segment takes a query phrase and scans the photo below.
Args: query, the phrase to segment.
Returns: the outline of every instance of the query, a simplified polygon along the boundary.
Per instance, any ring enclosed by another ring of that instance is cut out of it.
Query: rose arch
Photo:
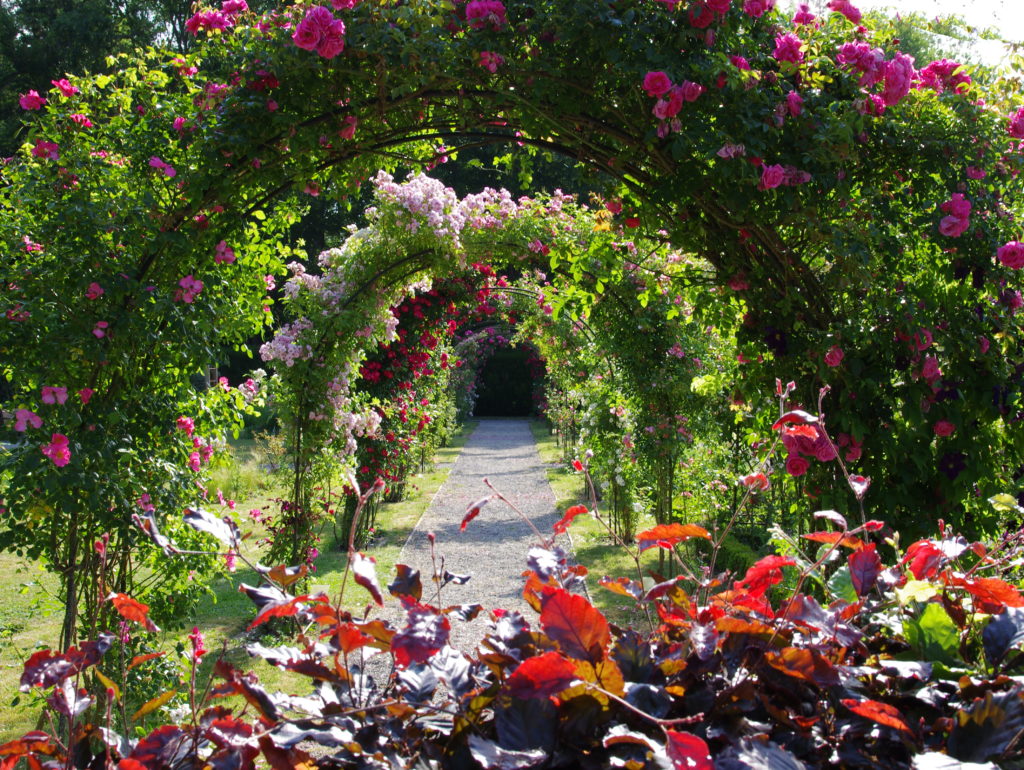
[[[2,368],[13,384],[14,427],[24,438],[3,461],[10,474],[0,546],[46,560],[61,574],[70,601],[66,637],[75,639],[78,611],[98,606],[97,584],[77,577],[109,569],[108,587],[127,587],[139,558],[130,546],[140,525],[160,544],[160,512],[179,510],[195,498],[196,471],[213,450],[209,437],[237,422],[253,396],[237,390],[195,394],[188,377],[226,345],[238,345],[270,323],[268,292],[294,254],[285,237],[310,194],[352,199],[379,170],[430,166],[467,148],[492,145],[568,156],[586,166],[606,191],[607,217],[585,220],[602,237],[585,241],[541,218],[512,219],[523,230],[509,246],[486,232],[487,249],[518,255],[535,240],[541,242],[559,303],[587,307],[613,283],[628,283],[641,309],[687,288],[704,287],[688,316],[696,325],[731,329],[739,349],[736,382],[720,385],[741,405],[773,390],[775,379],[800,381],[793,403],[815,408],[819,385],[830,384],[831,426],[863,447],[862,469],[885,489],[888,510],[941,515],[984,529],[979,500],[1014,485],[1022,455],[1018,419],[1021,369],[1015,315],[1022,303],[1016,271],[1024,265],[1018,221],[1023,116],[995,85],[984,93],[956,62],[913,62],[885,26],[870,30],[847,2],[818,18],[803,8],[790,18],[777,13],[769,0],[523,2],[299,4],[258,18],[238,0],[192,18],[197,44],[187,57],[152,51],[119,61],[120,75],[55,79],[52,91],[22,97],[28,125],[22,152],[4,166]],[[328,314],[332,350],[387,333],[384,314],[411,282],[462,258],[461,230],[433,231],[456,211],[422,212],[421,238],[383,239],[351,262],[326,256],[320,294],[341,307],[355,300],[373,323],[349,313]],[[682,256],[669,267],[630,273],[637,260],[610,245],[628,240]],[[184,574],[205,560],[196,554],[165,576],[186,595]],[[341,437],[367,430],[366,413],[350,412]],[[789,472],[807,471],[807,447],[793,445]],[[501,220],[503,201],[484,197],[476,210]],[[325,366],[322,385],[342,384]]]

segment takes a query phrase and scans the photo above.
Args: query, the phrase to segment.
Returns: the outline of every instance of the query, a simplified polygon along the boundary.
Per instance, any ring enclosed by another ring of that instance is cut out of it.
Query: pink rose
[[[762,166],[762,172],[759,189],[766,190],[775,188],[782,184],[785,178],[785,170],[782,165],[776,164],[774,165],[766,165]]]
[[[969,220],[966,218],[960,218],[952,215],[948,215],[941,220],[939,224],[939,229],[940,233],[948,237],[958,237],[964,233],[969,227]]]
[[[42,453],[50,459],[58,467],[64,467],[70,462],[71,456],[68,439],[64,434],[54,433],[51,438],[51,442],[42,448]]]
[[[1008,132],[1011,137],[1020,139],[1024,139],[1024,107],[1020,107],[1014,115],[1010,116],[1008,127]]]
[[[88,287],[85,295],[87,299],[92,300],[97,299],[104,294],[104,289],[96,282],[92,282]]]
[[[921,375],[926,381],[931,382],[938,379],[942,374],[936,356],[927,356],[922,367]]]
[[[841,363],[844,357],[844,353],[842,349],[837,346],[833,346],[825,355],[824,358],[825,363],[830,367],[838,367]]]
[[[821,437],[815,444],[815,456],[818,461],[823,462],[829,462],[836,458],[837,454],[836,448],[830,442]]]
[[[45,404],[64,404],[67,399],[67,389],[64,387],[43,386],[41,390],[41,401]]]
[[[954,424],[946,420],[940,420],[934,424],[933,429],[934,434],[939,437],[946,437],[952,434],[956,429]]]
[[[42,418],[30,410],[24,409],[19,409],[15,411],[15,420],[14,429],[19,432],[24,432],[27,427],[38,428],[42,427]]]
[[[954,193],[951,198],[940,206],[940,210],[958,218],[965,218],[969,217],[972,207],[971,201],[965,197],[962,193]]]
[[[703,86],[688,80],[686,80],[678,86],[683,101],[688,102],[694,102],[706,90]]]
[[[335,19],[321,38],[316,50],[319,56],[330,59],[342,52],[344,48],[344,36],[345,28],[343,22],[339,19]]]
[[[775,48],[772,55],[779,61],[787,61],[793,63],[800,63],[803,59],[803,54],[802,49],[803,41],[798,37],[792,33],[785,33],[785,34],[775,38]]]
[[[815,22],[816,16],[810,12],[809,6],[806,4],[800,4],[796,12],[790,22],[795,26],[812,24]]]
[[[753,17],[758,18],[775,6],[775,0],[745,0],[743,7],[744,12]]]
[[[791,116],[797,116],[801,114],[803,109],[803,100],[801,95],[797,91],[792,91],[787,94],[787,108]]]
[[[978,337],[979,350],[982,355],[986,354],[990,348],[990,342],[987,337],[983,336]]]
[[[849,2],[851,0],[831,0],[828,7],[832,11],[840,13],[845,16],[848,20],[855,24],[860,24],[862,17],[861,12]]]
[[[79,93],[79,89],[70,83],[66,78],[64,78],[57,80],[52,80],[51,84],[57,88],[65,98],[69,98]]]
[[[884,85],[882,96],[887,106],[892,106],[898,103],[909,92],[911,83],[915,75],[912,57],[902,53],[897,53],[893,59],[885,64],[883,77]]]
[[[198,452],[193,452],[189,454],[188,464],[189,468],[194,472],[198,472],[201,467],[201,463],[200,456]]]
[[[809,468],[810,464],[807,459],[799,455],[792,454],[787,457],[786,464],[786,470],[789,475],[796,477],[804,475]]]
[[[87,405],[89,402],[95,391],[91,388],[86,387],[81,389],[77,391],[77,395],[79,396],[80,400],[83,405]]]
[[[1024,243],[1016,241],[1012,241],[997,249],[997,257],[1002,265],[1015,269],[1019,269],[1024,268]]]
[[[661,71],[651,71],[646,74],[643,81],[643,87],[649,97],[660,97],[667,93],[672,87],[672,82],[665,72]]]
[[[20,95],[19,102],[20,106],[26,110],[39,110],[47,103],[47,99],[41,96],[34,90],[30,90],[27,94]]]
[[[466,6],[466,18],[474,29],[483,29],[489,24],[497,31],[507,24],[506,10],[501,0],[471,0]]]

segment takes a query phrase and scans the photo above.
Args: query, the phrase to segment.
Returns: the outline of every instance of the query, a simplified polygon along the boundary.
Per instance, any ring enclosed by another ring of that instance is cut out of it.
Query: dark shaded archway
[[[511,348],[505,347],[495,351],[483,367],[479,375],[478,396],[474,416],[479,417],[520,417],[529,416],[533,411],[534,401],[533,397],[535,381],[529,360],[536,355],[520,347]]]

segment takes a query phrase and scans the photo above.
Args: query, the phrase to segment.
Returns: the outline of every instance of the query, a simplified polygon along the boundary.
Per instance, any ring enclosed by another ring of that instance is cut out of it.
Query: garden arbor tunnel
[[[305,195],[351,196],[382,167],[431,165],[458,147],[498,145],[566,155],[601,176],[609,208],[576,216],[590,232],[553,228],[546,216],[515,219],[516,242],[506,245],[482,228],[489,249],[518,258],[524,246],[553,282],[558,304],[612,305],[627,296],[595,304],[611,286],[628,286],[638,307],[733,331],[746,365],[727,386],[737,399],[771,391],[775,378],[801,380],[805,406],[825,379],[842,395],[832,424],[862,438],[881,424],[890,428],[867,443],[866,466],[895,507],[955,506],[975,484],[1013,486],[1007,470],[983,465],[978,445],[1021,454],[1003,422],[1017,407],[1015,327],[1016,253],[996,251],[1019,237],[1013,217],[1021,197],[1020,157],[1007,140],[1024,136],[1024,119],[1007,104],[986,104],[955,69],[927,68],[898,52],[891,31],[864,32],[839,12],[817,20],[783,18],[761,2],[473,0],[452,9],[428,1],[384,4],[335,0],[333,7],[299,4],[258,19],[235,2],[192,18],[198,42],[187,56],[155,52],[119,60],[119,75],[56,81],[50,93],[22,98],[30,122],[21,156],[6,167],[0,230],[5,252],[1,367],[18,383],[14,401],[46,422],[6,463],[14,472],[0,545],[47,558],[77,595],[74,572],[95,532],[110,531],[114,550],[130,540],[129,510],[142,493],[178,510],[195,488],[180,437],[160,430],[193,406],[211,432],[232,405],[191,406],[187,375],[224,345],[239,344],[268,323],[267,289],[282,272],[280,236],[296,221]],[[457,262],[466,251],[451,210],[428,211],[398,200],[377,219],[378,233],[397,234],[408,214],[423,230],[362,245],[329,296],[294,297],[293,343],[309,330],[302,302],[326,302],[363,313],[328,313],[333,340],[356,340],[430,266],[417,256],[430,253]],[[329,439],[310,425],[294,444],[297,469],[314,478],[323,455],[304,451]],[[929,423],[943,410],[967,429],[934,446]],[[83,396],[40,407],[39,388],[57,386]],[[931,457],[918,474],[890,474],[909,453]],[[41,494],[53,515],[45,538],[31,522]],[[299,369],[284,362],[277,369],[293,381],[290,409],[300,405]],[[322,387],[333,387],[341,412],[348,385],[324,370]],[[487,216],[503,221],[502,200],[479,200]],[[848,356],[842,368],[822,361],[833,347]],[[343,370],[355,348],[342,345],[335,361]],[[666,333],[645,318],[640,333]],[[691,302],[671,304],[685,290],[696,292]],[[431,234],[439,215],[449,232]],[[295,286],[325,282],[299,275]]]

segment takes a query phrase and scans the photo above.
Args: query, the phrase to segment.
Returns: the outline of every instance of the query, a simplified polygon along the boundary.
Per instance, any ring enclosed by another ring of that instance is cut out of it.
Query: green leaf
[[[848,565],[842,565],[832,576],[828,581],[828,588],[836,598],[845,600],[852,603],[858,601],[858,597],[851,578],[850,569]]]
[[[959,632],[952,620],[940,604],[932,602],[926,605],[919,617],[904,621],[904,632],[908,642],[912,645],[923,660],[936,660],[951,664],[962,663],[958,654],[959,640]]]

